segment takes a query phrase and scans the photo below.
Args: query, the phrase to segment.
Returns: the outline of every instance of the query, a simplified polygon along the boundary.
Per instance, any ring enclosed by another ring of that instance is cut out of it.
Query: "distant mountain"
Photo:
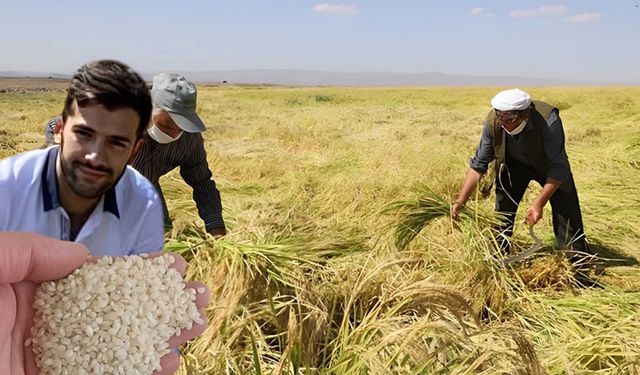
[[[179,72],[195,82],[202,83],[218,83],[225,82],[239,84],[265,84],[307,86],[453,86],[546,86],[569,85],[582,85],[587,83],[574,81],[511,76],[489,76],[459,75],[439,73],[418,73],[412,74],[377,72],[354,73],[298,70],[228,70],[226,71],[185,71]]]
[[[45,72],[29,71],[0,71],[0,77],[13,77],[20,78],[24,77],[35,78],[54,78],[69,79],[73,76],[71,74],[49,73]]]
[[[377,86],[381,87],[404,86],[550,86],[599,84],[564,80],[511,76],[460,75],[440,73],[398,73],[376,72],[337,72],[302,70],[290,70],[265,69],[259,70],[192,71],[174,71],[184,74],[188,79],[201,84],[226,82],[232,84],[258,84],[304,86]],[[0,71],[0,77],[71,78],[70,74],[51,73],[28,71]],[[150,81],[156,72],[145,72],[142,76]]]

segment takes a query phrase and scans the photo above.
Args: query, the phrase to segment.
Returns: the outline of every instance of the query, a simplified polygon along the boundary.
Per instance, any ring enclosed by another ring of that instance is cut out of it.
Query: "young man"
[[[141,138],[150,119],[151,100],[147,86],[142,78],[127,66],[117,61],[102,60],[84,65],[73,76],[65,101],[62,116],[60,145],[25,153],[0,161],[0,231],[34,232],[58,239],[82,243],[95,255],[123,255],[158,251],[163,248],[164,238],[161,203],[153,185],[139,173],[126,164],[134,158],[142,142]]]
[[[501,243],[503,250],[508,253],[510,248],[507,238],[512,235],[516,213],[520,202],[531,180],[538,182],[543,189],[534,200],[526,215],[526,222],[532,227],[542,218],[543,208],[547,202],[551,202],[554,231],[558,248],[587,252],[579,201],[564,145],[564,133],[558,109],[546,103],[532,100],[528,94],[518,89],[501,91],[490,101],[493,107],[485,121],[480,143],[470,163],[470,168],[458,198],[452,205],[452,215],[455,219],[475,188],[481,176],[487,172],[490,162],[495,160],[496,181],[496,211],[503,214],[505,218],[503,225],[499,229],[503,239]]]
[[[161,202],[152,184],[127,164],[135,155],[141,144],[141,138],[151,114],[151,100],[147,86],[140,76],[127,66],[117,61],[102,60],[84,65],[74,75],[66,97],[62,117],[60,146],[28,152],[0,161],[0,242],[4,249],[0,253],[0,373],[23,374],[38,374],[33,354],[24,343],[33,322],[33,298],[39,282],[65,277],[87,260],[89,252],[93,255],[125,255],[162,251],[164,239]],[[171,338],[169,344],[178,346],[199,335],[206,329],[206,322]],[[161,359],[162,374],[172,374],[179,368],[179,356],[173,351]],[[183,276],[187,264],[180,256],[173,255],[177,262],[173,265]],[[202,312],[208,301],[208,291],[195,301]],[[191,282],[185,287],[209,289],[202,283]]]
[[[132,166],[153,183],[162,199],[166,227],[171,228],[171,222],[159,182],[160,177],[179,167],[181,176],[193,189],[193,196],[199,215],[204,222],[206,231],[215,236],[222,236],[226,234],[220,195],[208,165],[202,132],[206,130],[204,124],[196,112],[197,94],[196,86],[181,75],[170,73],[162,73],[154,76],[151,93],[153,104],[153,113],[139,153],[132,161]],[[57,129],[60,124],[60,118],[53,118],[48,123],[45,131],[47,145],[57,143]]]

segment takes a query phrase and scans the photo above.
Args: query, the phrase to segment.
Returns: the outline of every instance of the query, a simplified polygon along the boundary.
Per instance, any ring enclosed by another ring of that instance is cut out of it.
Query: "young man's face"
[[[133,153],[136,142],[136,133],[140,119],[138,114],[131,108],[126,107],[110,110],[99,104],[91,105],[80,109],[74,102],[74,110],[63,125],[60,161],[64,178],[73,192],[79,196],[86,199],[98,198],[113,186],[122,173]]]

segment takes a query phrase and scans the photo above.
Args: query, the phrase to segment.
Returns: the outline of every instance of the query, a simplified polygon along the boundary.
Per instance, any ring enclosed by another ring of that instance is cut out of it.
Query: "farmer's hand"
[[[196,293],[196,298],[195,303],[199,310],[203,324],[198,324],[194,323],[191,329],[187,330],[182,330],[181,335],[172,337],[169,341],[169,347],[176,348],[180,345],[184,344],[202,334],[207,329],[207,318],[205,310],[210,298],[210,290],[206,285],[199,281],[187,282],[185,287],[197,290],[200,288],[205,288],[205,293]],[[154,372],[154,375],[162,375],[173,374],[178,370],[180,363],[179,354],[174,351],[161,358],[161,364],[162,370],[159,372]],[[187,263],[179,254],[171,253],[175,260],[171,267],[176,269],[183,277],[186,271]],[[152,256],[163,255],[164,253],[161,252],[150,255]]]
[[[226,231],[225,227],[221,227],[217,228],[212,228],[207,232],[215,238],[218,239],[226,235]]]
[[[450,209],[451,211],[451,216],[453,220],[458,220],[460,211],[464,208],[464,205],[460,202],[457,201],[452,204]]]
[[[35,293],[39,282],[58,279],[65,277],[83,264],[89,258],[89,252],[82,244],[62,241],[31,233],[0,232],[0,291],[0,374],[38,374],[39,371],[35,364],[34,356],[30,346],[24,346],[25,340],[31,336],[30,331],[33,324],[34,311],[32,307]]]
[[[543,207],[538,204],[534,203],[527,211],[527,212],[525,220],[528,225],[532,226],[536,224],[542,218],[543,214]]]

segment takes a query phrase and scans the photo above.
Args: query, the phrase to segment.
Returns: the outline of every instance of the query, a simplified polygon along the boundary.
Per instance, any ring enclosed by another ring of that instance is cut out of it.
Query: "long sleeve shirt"
[[[199,215],[203,220],[207,231],[216,228],[224,228],[224,224],[220,194],[208,165],[203,137],[200,133],[190,133],[184,132],[178,140],[165,144],[160,144],[147,135],[144,136],[144,143],[133,162],[132,166],[151,181],[154,185],[159,186],[158,182],[160,177],[179,167],[181,176],[187,184],[193,188],[193,198],[196,204]]]
[[[565,147],[565,140],[562,122],[556,111],[553,111],[547,120],[547,127],[543,128],[543,146],[545,155],[549,163],[549,168],[546,176],[564,182],[568,182],[572,180],[572,176]],[[492,138],[489,127],[484,125],[479,145],[476,149],[475,155],[470,159],[470,167],[482,174],[486,173],[490,162],[495,158]],[[526,147],[519,146],[518,143],[523,142],[523,138],[524,131],[516,135],[510,135],[503,130],[505,132],[506,148],[506,157],[525,165],[532,166],[526,154]]]

